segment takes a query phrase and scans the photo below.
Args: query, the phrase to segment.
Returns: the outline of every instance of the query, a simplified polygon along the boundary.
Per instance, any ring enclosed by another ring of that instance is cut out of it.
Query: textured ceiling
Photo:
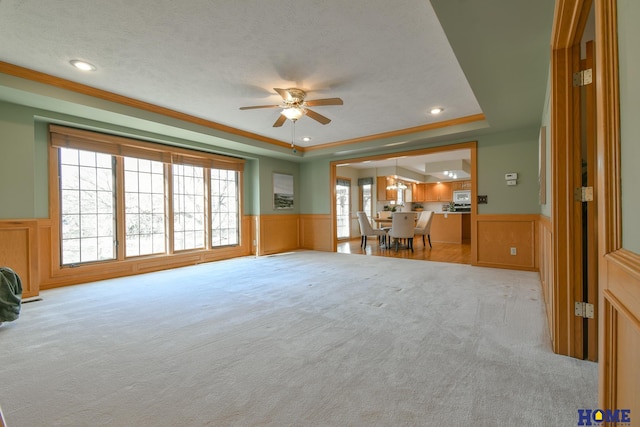
[[[548,71],[548,56],[553,0],[490,0],[481,2],[464,0],[404,0],[398,3],[385,0],[241,0],[193,0],[182,2],[163,0],[112,0],[108,2],[92,0],[0,0],[0,61],[31,69],[287,143],[292,142],[291,122],[278,129],[271,126],[278,116],[279,109],[238,110],[241,106],[279,104],[280,98],[272,88],[298,87],[308,91],[307,99],[339,97],[345,101],[343,106],[322,106],[312,108],[333,120],[324,126],[305,116],[295,124],[296,145],[310,148],[336,142],[409,129],[484,113],[490,126],[497,130],[534,124],[540,120]],[[523,61],[533,63],[535,78],[529,78],[530,88],[514,90]],[[88,61],[97,66],[96,72],[82,73],[70,67],[69,61],[76,58]],[[424,133],[406,133],[401,143],[424,138]],[[444,114],[433,116],[427,112],[436,105],[445,108]],[[463,129],[467,131],[488,126],[482,121]],[[459,130],[453,126],[450,132],[441,129],[439,136]],[[311,137],[311,142],[301,142],[303,136]]]

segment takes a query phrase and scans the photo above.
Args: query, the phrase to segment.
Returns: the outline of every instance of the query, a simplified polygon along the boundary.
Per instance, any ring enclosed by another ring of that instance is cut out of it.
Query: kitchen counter
[[[456,211],[452,212],[446,211],[443,211],[439,212],[434,212],[434,214],[441,214],[439,215],[448,214],[470,214],[470,212],[460,212]]]
[[[435,212],[432,222],[430,232],[431,242],[456,243],[460,244],[464,242],[469,242],[471,237],[471,220],[470,212]]]

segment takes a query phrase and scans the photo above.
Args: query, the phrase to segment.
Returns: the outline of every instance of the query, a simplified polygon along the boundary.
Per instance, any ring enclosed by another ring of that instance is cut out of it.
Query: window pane
[[[125,170],[125,183],[124,181],[125,192],[137,192],[138,190],[138,175],[136,171],[127,170],[126,172]]]
[[[72,149],[64,149],[60,151],[60,163],[63,165],[78,165],[79,163],[78,155],[78,150]]]
[[[232,245],[236,245],[239,243],[238,210],[238,174],[234,171],[211,169],[211,216],[212,220],[211,239],[213,247]]]
[[[139,236],[137,235],[128,235],[126,238],[126,248],[125,248],[127,256],[136,256],[140,255],[139,252]]]
[[[145,193],[151,193],[152,191],[151,178],[151,174],[149,173],[140,173],[139,176],[139,191]]]
[[[79,164],[82,166],[87,166],[92,169],[95,169],[96,165],[96,155],[99,153],[84,151],[80,151],[79,149]]]
[[[165,213],[164,170],[162,163],[143,159],[125,158],[125,202],[126,244],[125,253],[127,257],[162,253],[166,252],[165,247]],[[154,244],[153,234],[160,235],[155,239],[163,244]],[[159,184],[152,187],[152,182],[156,182]]]
[[[174,217],[174,250],[182,250],[200,248],[204,248],[204,189],[203,168],[187,165],[173,165],[174,183],[173,193]]]
[[[114,189],[114,174],[112,156],[88,151],[59,148],[60,163],[61,207],[61,247],[63,265],[111,259],[115,257],[114,245],[115,237],[114,220],[115,216]]]
[[[336,209],[337,231],[337,235],[338,239],[348,238],[350,235],[350,213],[349,209],[350,197],[350,186],[340,182],[336,184]]]
[[[79,169],[75,166],[62,164],[61,167],[61,189],[72,189],[76,190],[80,188],[79,177]]]

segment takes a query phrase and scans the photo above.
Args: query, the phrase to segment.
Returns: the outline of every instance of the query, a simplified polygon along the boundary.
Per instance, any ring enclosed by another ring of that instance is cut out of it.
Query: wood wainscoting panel
[[[482,266],[537,271],[537,265],[536,242],[537,238],[536,229],[539,215],[527,214],[506,214],[502,215],[476,215],[476,224],[477,265]],[[511,248],[515,248],[517,254],[511,255]]]
[[[554,329],[554,277],[553,273],[554,269],[553,242],[553,229],[550,219],[542,214],[538,223],[538,258],[540,278],[542,288],[551,340],[553,343],[555,338]]]
[[[273,254],[297,249],[300,247],[299,240],[299,223],[300,219],[298,214],[283,215],[261,215],[259,221],[259,242],[258,255],[264,255]]]
[[[305,214],[300,216],[300,247],[306,249],[331,252],[332,250],[331,237],[331,216],[328,214],[324,215],[320,214]]]
[[[640,364],[637,359],[640,352],[640,319],[636,316],[640,311],[640,255],[621,249],[605,257],[606,271],[605,289],[601,293],[600,305],[605,309],[601,312],[600,340],[604,343],[601,349],[600,359],[609,362],[599,364],[601,378],[600,385],[600,403],[604,408],[619,409],[630,409],[632,414],[640,414],[640,401],[637,397],[640,393]]]
[[[37,296],[39,292],[38,255],[37,251],[38,231],[37,220],[2,220],[0,223],[0,266],[7,267],[13,270],[20,277],[23,289],[22,297],[27,298]]]

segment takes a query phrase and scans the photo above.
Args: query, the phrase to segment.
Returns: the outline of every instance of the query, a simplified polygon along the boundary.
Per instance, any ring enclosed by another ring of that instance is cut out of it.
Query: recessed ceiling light
[[[311,137],[302,137],[302,141],[307,142],[311,141]]]
[[[83,71],[94,71],[98,68],[92,64],[85,61],[79,60],[71,60],[70,63],[76,68]]]
[[[443,108],[437,107],[430,110],[430,112],[431,114],[436,115],[441,113],[445,110]]]

